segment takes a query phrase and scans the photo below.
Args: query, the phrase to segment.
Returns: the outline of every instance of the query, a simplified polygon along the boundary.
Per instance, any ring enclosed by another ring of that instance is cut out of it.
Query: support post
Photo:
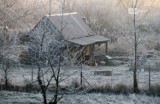
[[[108,42],[106,42],[105,49],[105,53],[107,56],[108,52]]]
[[[83,61],[82,63],[83,60],[83,56],[81,52],[81,65],[80,78],[80,84],[82,88],[82,82],[83,84],[82,80],[83,74],[82,70],[83,66],[82,67]]]
[[[150,64],[149,62],[149,89],[150,91],[151,83],[151,72],[150,67],[151,69]]]
[[[95,47],[93,43],[91,51],[92,52],[91,56],[93,57],[95,54],[95,48],[94,50]]]

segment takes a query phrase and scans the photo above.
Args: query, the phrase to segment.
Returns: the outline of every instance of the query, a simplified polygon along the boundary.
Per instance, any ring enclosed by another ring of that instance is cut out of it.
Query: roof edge
[[[62,12],[61,14],[56,14],[46,15],[46,17],[53,16],[62,16]],[[79,14],[76,12],[73,12],[69,13],[63,13],[64,16],[72,14]]]

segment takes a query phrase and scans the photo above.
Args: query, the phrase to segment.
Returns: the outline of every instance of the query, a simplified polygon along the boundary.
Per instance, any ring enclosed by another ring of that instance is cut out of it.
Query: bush
[[[157,43],[154,48],[155,50],[160,51],[160,43]]]
[[[101,86],[95,86],[89,89],[88,92],[90,93],[94,93],[92,92],[97,93],[108,93],[123,94],[128,95],[129,93],[133,93],[133,88],[125,85],[123,84],[118,84],[113,87],[109,85]]]
[[[106,61],[105,65],[109,66],[113,66],[114,64],[112,60],[107,59],[104,61]]]
[[[123,84],[119,84],[115,85],[115,87],[113,89],[115,93],[128,95],[128,94],[133,92],[133,88],[125,85]]]
[[[71,83],[71,87],[72,86],[76,89],[80,87],[80,85],[78,81],[77,80],[73,80]]]
[[[23,64],[30,64],[29,56],[27,51],[25,50],[23,50],[20,55],[19,58],[20,56],[20,62]]]
[[[95,86],[91,88],[87,91],[90,93],[94,93],[92,92],[99,93],[106,93],[110,92],[111,94],[112,90],[112,87],[109,85],[101,86],[93,85]]]
[[[37,92],[41,91],[40,87],[39,86],[35,84],[29,83],[30,84],[26,84],[24,87],[25,92]]]
[[[0,86],[0,90],[4,90],[13,91],[20,91],[21,89],[21,87],[14,85],[9,82],[8,81],[8,86],[6,88],[6,85],[1,83]]]
[[[30,83],[23,86],[14,85],[10,83],[9,82],[7,87],[6,88],[5,84],[0,83],[0,90],[4,90],[13,91],[28,92],[39,92],[40,91],[40,87],[38,85]]]
[[[160,96],[160,85],[152,85],[149,90],[147,94],[149,95]]]

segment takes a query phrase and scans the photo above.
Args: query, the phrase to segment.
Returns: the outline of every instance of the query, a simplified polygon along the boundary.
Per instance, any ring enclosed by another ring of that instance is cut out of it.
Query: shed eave
[[[98,43],[103,43],[109,41],[109,39],[101,36],[96,35],[94,36],[85,37],[74,39],[67,40],[69,41],[69,42],[80,45],[84,46]]]

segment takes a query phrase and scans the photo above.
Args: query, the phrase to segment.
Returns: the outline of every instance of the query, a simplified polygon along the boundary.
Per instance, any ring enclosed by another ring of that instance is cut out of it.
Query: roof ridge
[[[63,16],[74,14],[79,14],[76,12],[73,12],[69,13],[63,13]],[[50,16],[62,16],[62,14],[51,14]],[[49,16],[50,15],[46,15],[48,18]]]

